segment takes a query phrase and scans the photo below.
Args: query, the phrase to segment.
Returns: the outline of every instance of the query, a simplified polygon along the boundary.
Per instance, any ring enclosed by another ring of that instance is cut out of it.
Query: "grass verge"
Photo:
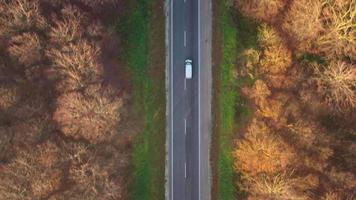
[[[134,144],[134,149],[132,157],[132,175],[133,179],[129,189],[130,199],[137,200],[157,200],[164,199],[164,195],[165,135],[165,74],[164,48],[164,27],[161,27],[164,23],[163,0],[127,0],[126,4],[128,8],[116,27],[116,31],[119,35],[123,45],[124,51],[120,54],[126,62],[129,68],[133,87],[133,101],[135,109],[141,114],[145,123],[143,132],[138,134]]]
[[[218,143],[212,146],[218,152],[214,161],[217,163],[215,167],[215,177],[213,193],[212,195],[214,199],[224,200],[239,199],[244,199],[245,194],[242,189],[237,187],[239,180],[239,176],[233,168],[233,158],[232,154],[233,148],[233,141],[236,136],[236,131],[242,127],[248,120],[250,116],[250,109],[245,99],[241,94],[241,88],[246,85],[253,83],[253,80],[247,77],[238,77],[234,75],[239,66],[238,65],[237,59],[246,48],[257,48],[257,24],[248,20],[239,13],[235,11],[231,5],[230,0],[217,0],[214,4],[215,14],[214,28],[219,31],[214,31],[214,51],[221,51],[213,53],[220,56],[217,61],[214,71],[216,71],[214,79],[214,91],[215,95],[214,104],[215,104],[214,117],[217,124],[214,128],[215,138]]]

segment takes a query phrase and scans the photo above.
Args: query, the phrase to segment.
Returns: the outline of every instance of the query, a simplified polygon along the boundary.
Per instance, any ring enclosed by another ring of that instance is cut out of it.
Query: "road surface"
[[[168,181],[169,190],[168,195],[168,199],[173,200],[210,200],[210,174],[209,151],[211,127],[211,0],[170,0],[169,9],[169,73],[169,85],[168,89],[169,97],[169,110],[168,114],[169,130],[169,152],[168,162],[169,166]],[[193,79],[185,79],[185,74],[184,61],[190,58],[193,62]]]

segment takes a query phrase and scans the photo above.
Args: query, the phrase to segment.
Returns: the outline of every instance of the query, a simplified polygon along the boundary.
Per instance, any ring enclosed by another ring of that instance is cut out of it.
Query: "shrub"
[[[350,64],[340,61],[332,61],[328,67],[323,67],[315,64],[314,68],[316,73],[316,79],[318,82],[319,88],[321,92],[325,97],[326,102],[334,108],[340,111],[344,111],[351,108],[352,109],[356,108],[356,96],[355,92],[356,84],[356,69],[354,65]]]
[[[12,37],[10,40],[10,43],[8,49],[9,54],[14,57],[17,58],[20,63],[26,65],[26,66],[30,66],[39,62],[42,58],[42,49],[41,45],[40,40],[37,34],[33,33],[25,33],[20,35]]]
[[[120,111],[122,104],[122,100],[115,95],[114,90],[107,88],[102,88],[97,85],[86,88],[84,94],[73,92],[64,94],[59,97],[56,110],[54,114],[54,120],[58,122],[60,128],[65,135],[78,139],[83,138],[93,143],[101,142],[105,139],[110,139],[111,136],[118,131],[118,124],[120,120]]]
[[[283,141],[278,137],[272,134],[272,132],[269,127],[267,127],[265,123],[256,121],[256,118],[249,126],[246,134],[243,140],[239,140],[237,143],[237,146],[233,154],[235,158],[235,163],[234,165],[236,170],[244,172],[248,177],[257,175],[257,174],[266,172],[270,173],[274,173],[285,169],[292,161],[293,157],[293,153]]]
[[[271,21],[275,20],[275,19],[277,15],[282,9],[285,5],[287,3],[283,0],[236,0],[236,4],[239,9],[245,14],[250,17],[254,18],[258,20]]]

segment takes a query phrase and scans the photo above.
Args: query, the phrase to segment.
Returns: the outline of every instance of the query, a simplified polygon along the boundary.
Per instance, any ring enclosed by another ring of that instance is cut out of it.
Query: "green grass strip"
[[[130,199],[135,200],[157,200],[164,199],[164,161],[165,149],[164,144],[165,140],[164,119],[165,114],[164,111],[165,103],[156,101],[162,101],[162,95],[164,97],[164,85],[157,90],[154,86],[155,81],[151,74],[150,67],[150,58],[149,54],[150,42],[150,29],[151,11],[152,3],[157,0],[128,0],[127,3],[129,8],[124,16],[116,26],[116,30],[122,39],[124,51],[121,56],[127,63],[130,70],[133,86],[133,99],[136,110],[144,116],[145,124],[143,132],[138,134],[134,145],[133,160],[133,180],[130,189]]]
[[[240,95],[240,91],[243,86],[252,82],[253,80],[246,78],[240,78],[236,79],[233,74],[236,69],[237,65],[236,61],[239,54],[246,48],[256,48],[257,44],[257,25],[251,22],[235,11],[230,5],[230,0],[220,0],[218,11],[218,26],[220,33],[222,44],[222,61],[220,65],[220,72],[219,77],[220,81],[219,90],[219,102],[220,122],[218,130],[219,132],[219,141],[218,172],[218,200],[224,200],[241,199],[244,195],[242,190],[236,187],[237,185],[238,177],[233,168],[233,158],[232,153],[233,149],[233,145],[232,141],[234,137],[236,128],[246,122],[250,115],[250,110],[246,103],[244,98]]]

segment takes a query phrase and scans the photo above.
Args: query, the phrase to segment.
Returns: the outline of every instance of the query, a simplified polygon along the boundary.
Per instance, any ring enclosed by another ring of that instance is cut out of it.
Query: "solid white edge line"
[[[201,154],[200,156],[201,150],[201,131],[200,108],[200,80],[201,72],[200,74],[201,69],[201,65],[200,44],[201,34],[200,36],[201,31],[200,22],[200,0],[198,0],[198,67],[199,65],[198,70],[199,75],[198,78],[198,137],[199,139],[198,144],[199,142],[198,149],[199,164],[198,171],[198,199],[201,200],[201,159]]]
[[[184,119],[184,123],[185,131],[185,135],[187,132],[187,128],[186,119]]]
[[[187,178],[187,172],[186,161],[184,167],[185,165],[185,178]]]
[[[170,47],[171,49],[170,62],[171,82],[171,160],[171,200],[175,199],[174,198],[173,191],[173,179],[174,175],[173,174],[174,167],[173,156],[174,158],[173,151],[173,145],[174,147],[173,138],[173,81],[174,83],[173,78],[173,0],[170,0],[170,19],[171,23],[170,32]]]

